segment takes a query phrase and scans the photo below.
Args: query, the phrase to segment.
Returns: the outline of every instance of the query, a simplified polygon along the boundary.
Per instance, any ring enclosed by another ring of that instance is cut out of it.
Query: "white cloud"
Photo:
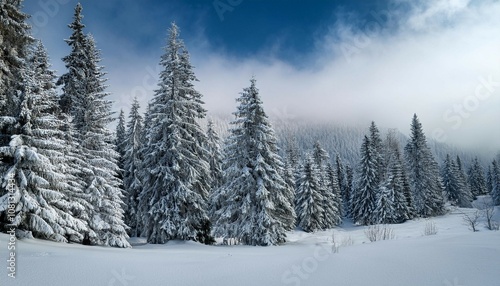
[[[267,49],[259,50],[256,57],[248,58],[237,58],[211,46],[203,34],[202,22],[196,37],[190,36],[189,48],[199,81],[197,87],[204,95],[208,112],[229,114],[235,110],[235,99],[244,87],[248,86],[250,77],[255,75],[265,105],[270,116],[320,119],[333,121],[343,124],[367,124],[373,119],[379,126],[395,128],[407,133],[413,113],[418,114],[429,137],[437,130],[442,130],[440,138],[452,144],[494,152],[500,148],[500,134],[498,126],[500,119],[500,85],[495,85],[500,79],[500,2],[487,0],[395,0],[387,9],[370,13],[363,19],[356,18],[361,24],[353,25],[341,19],[331,25],[329,33],[316,39],[314,52],[300,58],[307,62],[299,68],[275,57],[280,46],[278,42]],[[157,66],[161,52],[160,45],[154,55],[149,51],[139,55],[137,46],[127,45],[125,36],[107,34],[98,30],[94,31],[103,55],[117,109],[128,107],[134,95],[138,95],[144,107],[153,93],[158,73]],[[49,43],[49,52],[58,59],[67,52],[59,44]],[[483,81],[489,79],[494,82],[489,97],[476,95],[477,88],[484,95]]]
[[[208,109],[217,112],[223,110],[232,111],[235,105],[234,100],[252,75],[256,75],[258,86],[269,113],[282,110],[300,117],[319,118],[345,123],[367,123],[372,120],[385,127],[394,127],[408,133],[411,117],[415,112],[419,115],[429,136],[456,145],[493,151],[500,149],[500,134],[498,127],[500,116],[500,85],[494,86],[488,98],[477,98],[476,91],[482,84],[481,78],[500,83],[500,3],[491,1],[429,0],[413,6],[409,11],[393,10],[391,18],[395,23],[389,23],[387,29],[372,29],[366,30],[350,27],[344,23],[332,25],[331,33],[323,38],[317,46],[321,47],[312,58],[318,61],[311,69],[299,69],[278,60],[236,59],[213,53],[195,56],[198,77],[201,81],[198,86],[205,96]],[[353,49],[346,52],[345,47]]]

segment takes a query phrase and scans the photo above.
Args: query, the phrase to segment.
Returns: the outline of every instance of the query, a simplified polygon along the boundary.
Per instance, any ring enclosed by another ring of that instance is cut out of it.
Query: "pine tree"
[[[40,42],[35,49],[26,69],[22,74],[24,87],[21,97],[21,108],[19,113],[16,117],[19,125],[19,134],[12,136],[9,146],[0,147],[0,153],[11,158],[7,171],[3,176],[3,187],[7,188],[10,179],[16,183],[13,192],[5,194],[0,198],[0,210],[3,222],[8,222],[3,228],[13,226],[18,229],[30,231],[37,237],[57,241],[65,242],[69,240],[78,241],[82,239],[82,234],[87,228],[85,222],[73,216],[73,210],[84,207],[68,197],[69,188],[64,171],[65,160],[64,155],[65,144],[64,135],[60,129],[63,124],[57,117],[58,112],[53,72],[49,70],[48,58],[43,46]],[[8,204],[15,204],[14,213],[7,214]]]
[[[220,236],[231,238],[236,238],[244,244],[253,245],[274,245],[284,243],[286,237],[285,230],[294,225],[295,215],[293,204],[290,199],[293,195],[292,191],[283,178],[283,165],[282,160],[278,154],[277,142],[272,128],[262,106],[255,79],[251,79],[251,87],[245,88],[238,99],[239,105],[235,113],[236,119],[231,123],[233,127],[225,149],[224,176],[224,182],[219,191],[221,198],[226,198],[226,202],[221,204],[221,208],[216,211],[214,233]]]
[[[220,143],[220,139],[217,133],[214,128],[212,120],[209,119],[207,129],[207,149],[210,155],[209,158],[210,167],[210,171],[212,179],[211,184],[211,188],[209,196],[209,216],[213,221],[215,218],[215,213],[221,206],[221,204],[225,203],[225,199],[219,196],[220,187],[223,182],[223,157]]]
[[[472,193],[469,185],[467,176],[465,173],[465,169],[462,164],[460,157],[457,155],[455,162],[457,177],[460,185],[463,186],[462,191],[462,197],[463,203],[462,201],[463,206],[468,206],[472,207],[472,206],[471,202],[475,199]]]
[[[491,171],[492,177],[492,189],[491,194],[492,200],[495,205],[500,205],[500,166],[499,166],[497,161],[493,159]]]
[[[445,210],[442,194],[442,185],[439,174],[439,169],[427,144],[425,136],[422,129],[422,126],[416,114],[415,114],[412,121],[411,128],[411,136],[405,148],[405,157],[407,164],[409,181],[412,191],[412,195],[414,202],[416,214],[422,217],[426,217],[443,214]]]
[[[21,94],[24,92],[24,81],[22,80],[28,68],[28,63],[31,47],[35,40],[31,36],[30,26],[26,22],[29,16],[21,11],[22,7],[22,1],[18,0],[4,0],[0,2],[0,146],[7,146],[11,139],[11,135],[17,134],[15,117],[19,114],[22,98]]]
[[[288,138],[287,142],[286,155],[286,161],[288,161],[291,168],[295,170],[298,170],[300,162],[300,154],[296,139],[294,138]]]
[[[386,216],[380,216],[385,212],[380,210],[377,212],[379,223],[401,223],[413,217],[413,204],[411,194],[411,192],[407,183],[407,176],[404,168],[403,167],[403,161],[398,140],[396,138],[396,134],[394,130],[390,130],[383,144],[383,158],[384,174],[383,176],[384,180],[381,187],[384,188],[385,198],[393,198],[392,210],[385,210]],[[384,206],[381,205],[377,205],[377,210]]]
[[[342,223],[342,214],[343,212],[342,207],[343,207],[342,196],[339,184],[338,183],[339,181],[336,170],[329,162],[326,167],[326,177],[327,187],[331,194],[330,196],[331,198],[330,206],[331,210],[331,222],[332,224],[328,227],[331,228],[338,225]]]
[[[372,121],[370,126],[369,129],[370,137],[369,137],[372,148],[374,152],[373,154],[374,158],[373,159],[375,162],[377,166],[377,184],[381,184],[384,179],[385,171],[385,166],[383,158],[383,150],[382,139],[381,139],[379,130],[374,121]]]
[[[283,172],[282,176],[290,191],[289,193],[290,197],[289,199],[290,201],[294,201],[295,200],[296,186],[296,170],[292,168],[291,163],[291,162],[286,159],[285,159]]]
[[[320,174],[317,166],[312,157],[308,156],[301,170],[297,183],[297,190],[295,206],[296,206],[297,224],[300,228],[307,232],[312,232],[323,229],[324,223],[324,215],[325,213],[322,207],[324,198],[323,198],[321,189]]]
[[[483,168],[479,162],[478,158],[476,157],[473,161],[468,170],[468,183],[470,187],[471,191],[474,196],[478,196],[486,194],[487,192],[486,180],[484,175],[485,173]]]
[[[395,223],[397,219],[396,220],[396,215],[394,207],[394,188],[387,186],[381,186],[378,192],[377,191],[376,199],[373,216],[373,223],[378,224],[388,224]],[[391,181],[390,177],[387,181]]]
[[[145,129],[148,133],[143,151],[143,165],[145,169],[143,180],[144,187],[139,197],[139,211],[143,227],[142,234],[147,236],[149,243],[165,243],[170,240],[174,239],[199,241],[205,243],[211,243],[210,224],[207,212],[207,205],[209,186],[210,166],[208,161],[209,155],[205,148],[206,142],[206,136],[197,121],[205,117],[205,111],[202,106],[201,94],[194,89],[193,82],[197,80],[192,70],[187,52],[182,41],[179,37],[179,28],[173,23],[169,30],[168,42],[160,63],[163,69],[160,74],[160,83],[149,108],[150,115],[145,118]]]
[[[343,163],[341,159],[339,154],[337,152],[336,157],[336,174],[341,195],[342,204],[341,209],[342,209],[341,214],[346,217],[350,217],[350,211],[349,213],[350,205],[349,207],[350,199],[350,189],[348,185],[347,176],[347,174]]]
[[[116,151],[119,155],[118,166],[122,171],[124,167],[124,165],[125,145],[126,141],[126,136],[125,117],[123,109],[121,109],[120,112],[116,129],[116,133],[115,140]],[[121,174],[120,178],[123,179],[123,174]]]
[[[313,147],[313,156],[314,162],[318,168],[320,185],[319,185],[322,197],[323,197],[322,208],[324,212],[322,224],[323,224],[323,229],[328,229],[332,228],[339,223],[339,209],[335,206],[336,202],[335,196],[333,192],[334,190],[332,186],[336,182],[329,182],[327,177],[327,164],[330,158],[327,152],[323,149],[318,141],[316,141]]]
[[[349,200],[344,204],[348,206],[344,210],[348,217],[352,218],[352,196],[354,188],[354,174],[353,170],[350,165],[345,165],[346,181],[347,182],[346,187],[346,191],[349,195],[347,199]]]
[[[361,149],[361,157],[358,170],[357,178],[351,199],[352,211],[352,218],[356,224],[365,225],[369,225],[375,223],[373,219],[373,213],[375,206],[376,194],[378,190],[378,180],[377,175],[378,167],[376,157],[374,154],[376,153],[368,137],[365,135]]]
[[[454,206],[467,207],[471,207],[470,199],[471,199],[465,186],[462,181],[459,169],[456,162],[451,159],[449,154],[448,154],[443,164],[441,172],[442,179],[445,193],[449,202]]]
[[[92,171],[91,175],[86,177],[86,191],[90,196],[91,203],[94,207],[89,224],[96,233],[95,243],[101,245],[123,247],[131,247],[127,241],[126,226],[123,221],[124,216],[123,201],[122,181],[118,176],[119,169],[118,165],[119,154],[115,151],[116,147],[113,143],[112,134],[106,126],[112,121],[111,102],[106,99],[109,95],[105,90],[105,75],[102,71],[103,67],[99,66],[100,58],[99,52],[96,48],[93,38],[89,36],[86,42],[85,50],[88,58],[88,75],[85,80],[85,86],[86,96],[78,98],[75,102],[75,108],[82,116],[82,122],[75,121],[75,125],[79,133],[79,142]]]
[[[207,127],[207,141],[206,148],[209,154],[209,159],[211,179],[211,190],[218,188],[222,183],[222,156],[219,136],[214,127],[213,121],[209,119]]]
[[[119,154],[115,151],[116,147],[112,139],[112,134],[106,126],[113,121],[111,109],[112,102],[106,99],[109,94],[105,91],[106,89],[103,67],[99,65],[101,58],[92,35],[83,35],[82,8],[79,3],[75,9],[74,22],[68,26],[74,31],[67,42],[71,49],[70,54],[64,58],[68,72],[59,79],[58,83],[63,85],[63,94],[60,100],[61,110],[70,116],[70,123],[75,129],[75,142],[81,151],[80,158],[84,159],[78,161],[80,171],[77,175],[83,183],[83,190],[89,205],[84,211],[84,216],[91,229],[86,235],[92,244],[122,247],[130,247],[126,231],[127,227],[123,221],[123,195],[121,187],[122,181],[118,177],[119,169],[117,165]]]
[[[486,189],[488,194],[491,194],[493,190],[493,173],[491,164],[489,165],[488,166],[488,170],[486,176]]]
[[[83,16],[81,13],[83,8],[79,2],[75,8],[74,21],[67,26],[72,30],[72,34],[69,39],[65,40],[71,49],[71,53],[62,59],[67,69],[67,73],[63,74],[59,79],[57,84],[62,86],[63,93],[60,98],[60,104],[62,112],[72,116],[78,130],[81,126],[77,126],[83,121],[81,108],[78,108],[77,101],[81,101],[85,98],[87,93],[85,85],[86,78],[89,73],[88,60],[88,56],[86,53],[86,44],[87,38],[83,30],[85,26],[82,22]]]
[[[138,236],[140,233],[140,228],[138,216],[138,197],[142,189],[142,184],[139,173],[141,167],[142,157],[140,151],[143,144],[142,131],[143,133],[143,120],[139,111],[140,107],[138,100],[135,97],[134,99],[129,116],[124,143],[124,176],[123,183],[126,196],[127,208],[125,214],[125,222],[130,228],[129,232],[131,236]]]

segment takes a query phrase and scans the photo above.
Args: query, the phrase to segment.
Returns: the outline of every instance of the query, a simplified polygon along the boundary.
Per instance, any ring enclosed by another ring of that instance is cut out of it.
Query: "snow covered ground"
[[[209,285],[225,286],[244,285],[388,285],[400,286],[404,285],[479,286],[500,285],[500,231],[488,231],[481,222],[479,226],[480,231],[473,233],[463,222],[461,211],[472,211],[458,209],[444,216],[430,219],[436,224],[438,234],[425,236],[424,231],[427,220],[422,219],[391,226],[395,235],[393,240],[369,242],[364,232],[365,227],[356,227],[346,223],[337,229],[310,234],[299,231],[290,232],[286,245],[271,247],[229,246],[207,246],[192,242],[170,242],[165,245],[137,245],[130,249],[121,249],[56,243],[39,240],[22,240],[16,242],[16,279],[7,276],[9,270],[5,267],[9,254],[8,245],[9,235],[0,234],[0,257],[4,261],[0,276],[0,285],[48,285],[52,286],[105,285],[123,286],[140,285]],[[337,252],[333,251],[333,238],[340,246]],[[495,219],[500,222],[500,210],[497,206]]]

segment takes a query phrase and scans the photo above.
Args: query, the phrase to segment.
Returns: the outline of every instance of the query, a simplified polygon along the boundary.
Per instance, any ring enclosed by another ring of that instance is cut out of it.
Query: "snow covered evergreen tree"
[[[343,165],[345,166],[346,174],[346,179],[347,183],[346,187],[349,194],[347,205],[347,209],[345,209],[345,211],[349,218],[352,218],[352,196],[354,188],[354,172],[351,166],[349,165]]]
[[[288,138],[286,142],[287,142],[286,149],[286,161],[288,161],[291,168],[295,170],[298,170],[300,163],[300,153],[299,148],[297,142],[295,138]]]
[[[9,146],[0,147],[0,153],[5,157],[10,158],[7,169],[2,178],[2,188],[12,190],[8,193],[3,193],[0,199],[0,214],[3,227],[13,226],[19,229],[32,232],[35,237],[64,242],[81,240],[83,232],[87,230],[85,222],[73,216],[73,210],[83,208],[75,201],[71,201],[68,193],[71,189],[67,183],[64,167],[66,163],[64,156],[65,142],[61,128],[63,124],[57,117],[58,108],[54,80],[54,74],[49,69],[48,59],[44,48],[40,42],[35,49],[26,69],[21,73],[24,87],[21,96],[21,109],[16,117],[19,125],[19,133],[12,136]],[[14,212],[7,213],[10,203],[15,205]],[[13,190],[10,185],[13,180],[15,186]]]
[[[88,59],[88,75],[85,80],[86,97],[79,97],[75,103],[75,108],[82,116],[83,122],[74,121],[79,134],[81,147],[93,173],[86,177],[86,191],[89,195],[94,208],[91,214],[90,226],[97,234],[95,243],[101,245],[123,247],[131,247],[127,241],[126,226],[123,221],[124,216],[123,203],[122,181],[118,176],[119,169],[118,165],[119,154],[115,151],[116,147],[113,143],[111,131],[106,127],[113,120],[111,108],[112,102],[106,99],[109,95],[106,91],[104,74],[102,71],[103,67],[99,66],[100,54],[95,45],[93,38],[89,36],[86,42],[86,52]]]
[[[465,185],[464,185],[460,176],[459,169],[455,161],[451,159],[449,154],[448,154],[443,164],[442,168],[441,173],[444,189],[446,195],[448,200],[452,205],[462,207],[472,207],[470,202],[471,198],[468,193]]]
[[[332,228],[339,223],[339,210],[336,206],[337,203],[334,192],[338,186],[338,182],[328,182],[327,165],[330,158],[328,153],[323,149],[318,141],[316,141],[313,147],[313,158],[319,173],[320,190],[323,198],[322,206],[323,212],[324,210],[322,225],[323,223],[323,229],[328,229]],[[334,183],[336,187],[333,186]]]
[[[165,243],[170,240],[174,239],[199,241],[205,243],[211,243],[212,239],[210,235],[210,223],[207,212],[207,205],[209,186],[210,166],[208,161],[209,155],[205,148],[206,136],[197,121],[205,117],[205,111],[202,105],[201,94],[194,89],[193,81],[196,81],[185,46],[179,36],[179,29],[173,22],[169,30],[168,42],[160,63],[163,68],[160,74],[159,89],[156,90],[145,121],[145,127],[148,133],[143,151],[144,178],[142,182],[144,186],[139,198],[139,212],[143,227],[142,234],[148,237],[148,243]]]
[[[331,228],[340,224],[341,224],[342,220],[343,207],[342,196],[339,184],[338,183],[339,181],[336,170],[329,162],[326,167],[326,177],[327,187],[331,193],[331,200],[330,204],[331,212],[331,225],[327,227]]]
[[[79,179],[84,182],[84,192],[90,207],[85,209],[85,216],[90,228],[88,235],[92,244],[122,247],[129,247],[126,231],[127,227],[123,221],[123,196],[121,188],[122,182],[118,177],[119,169],[117,165],[119,155],[115,150],[112,134],[106,126],[113,121],[111,109],[112,102],[106,99],[109,95],[105,90],[106,88],[103,67],[99,65],[101,59],[94,40],[92,36],[83,34],[82,8],[79,3],[75,9],[74,22],[68,26],[73,30],[70,39],[66,41],[71,49],[70,54],[63,59],[69,71],[59,79],[58,83],[63,85],[63,94],[60,100],[61,109],[71,117],[70,123],[75,127],[75,143],[79,146],[83,160],[79,161]]]
[[[57,82],[58,85],[62,85],[62,89],[63,93],[60,97],[60,104],[62,112],[71,116],[74,117],[75,124],[83,121],[82,116],[82,111],[76,102],[81,101],[87,94],[85,84],[86,77],[89,72],[88,61],[88,57],[85,46],[87,40],[83,30],[85,26],[82,22],[83,16],[81,13],[83,8],[79,2],[75,8],[74,21],[70,24],[68,26],[72,31],[70,38],[65,40],[71,49],[70,54],[62,59],[65,64],[68,72],[62,75]],[[79,129],[80,125],[75,127]]]
[[[365,225],[369,225],[375,223],[373,216],[373,212],[375,208],[376,199],[376,195],[379,187],[378,182],[378,167],[376,153],[373,149],[373,145],[367,136],[365,135],[361,149],[361,159],[358,167],[358,171],[355,186],[351,197],[352,217],[356,224]]]
[[[463,185],[463,197],[469,201],[469,204],[465,203],[465,205],[469,205],[474,199],[474,197],[472,193],[469,185],[467,176],[465,172],[465,168],[463,167],[462,162],[459,155],[458,157],[458,154],[455,160],[455,164],[457,169],[457,174],[460,185]]]
[[[500,205],[500,166],[499,166],[497,161],[493,160],[492,164],[491,173],[491,177],[492,187],[491,196],[494,204],[496,205]]]
[[[488,166],[488,170],[486,176],[486,189],[488,194],[491,194],[493,190],[493,175],[492,166],[490,163]]]
[[[124,144],[124,176],[123,181],[125,193],[125,199],[127,203],[127,208],[125,214],[125,222],[130,228],[129,232],[131,236],[138,236],[140,231],[138,215],[138,197],[142,189],[142,184],[139,172],[141,167],[142,157],[140,151],[143,144],[142,131],[143,133],[143,120],[139,111],[140,105],[136,97],[134,99],[128,119],[125,139]]]
[[[123,109],[121,109],[120,112],[118,119],[117,128],[116,126],[115,142],[116,150],[119,155],[118,166],[121,170],[120,174],[120,178],[123,179],[123,174],[122,174],[124,166],[125,145],[126,143],[126,136],[125,117]]]
[[[313,232],[319,230],[324,229],[324,216],[325,212],[322,207],[324,198],[323,199],[320,178],[320,172],[313,158],[309,155],[306,159],[300,173],[297,183],[297,189],[295,205],[297,217],[297,225],[303,230],[307,232]]]
[[[12,135],[17,134],[15,117],[19,115],[22,98],[22,94],[24,91],[24,83],[23,78],[27,68],[31,45],[35,42],[31,35],[30,26],[25,22],[29,16],[21,11],[23,1],[17,0],[4,0],[0,2],[0,146],[7,146],[11,140]]]
[[[468,183],[470,187],[471,191],[474,196],[478,196],[483,195],[487,193],[487,189],[484,169],[483,168],[479,162],[478,158],[476,157],[473,161],[468,170]]]
[[[369,128],[370,137],[369,137],[372,148],[374,152],[373,155],[373,159],[377,167],[377,184],[381,184],[384,179],[385,171],[386,166],[385,166],[383,158],[383,148],[382,141],[379,130],[374,121],[372,121]]]
[[[413,218],[413,201],[411,196],[411,192],[407,183],[407,175],[403,166],[404,163],[402,158],[400,146],[394,130],[390,130],[383,144],[383,165],[385,169],[383,176],[384,180],[381,187],[381,192],[384,192],[385,200],[393,198],[392,210],[388,210],[380,201],[376,206],[376,212],[378,223],[401,223],[409,219]]]
[[[422,217],[434,216],[443,214],[445,210],[442,193],[442,184],[440,180],[439,169],[429,148],[420,122],[416,114],[415,114],[412,120],[411,129],[411,136],[405,148],[405,157],[407,164],[409,180],[413,196],[416,214]]]
[[[390,186],[384,186],[382,185],[377,193],[373,216],[373,224],[390,224],[396,222],[396,215],[394,207],[394,189]]]
[[[295,201],[296,186],[296,182],[299,175],[300,169],[302,168],[301,163],[300,153],[295,138],[287,138],[286,142],[286,149],[284,161],[285,165],[284,174],[284,179],[291,189],[293,193],[293,201]]]
[[[218,188],[222,183],[222,155],[219,136],[214,127],[213,121],[209,119],[207,126],[207,139],[206,148],[209,154],[209,159],[211,179],[211,190]]]
[[[218,192],[224,201],[215,213],[215,224],[214,231],[215,235],[230,238],[236,238],[244,244],[265,246],[285,243],[285,230],[291,228],[295,220],[295,214],[292,201],[293,193],[283,178],[283,164],[278,152],[277,144],[274,132],[264,111],[256,84],[256,80],[252,78],[250,87],[245,88],[238,99],[239,105],[235,114],[236,119],[231,123],[233,127],[225,148],[224,181]]]
[[[350,195],[351,197],[349,183],[347,179],[347,173],[345,169],[344,164],[341,159],[339,154],[337,152],[335,161],[336,165],[336,174],[340,191],[342,203],[341,210],[342,208],[341,215],[342,215],[346,217],[350,217]]]

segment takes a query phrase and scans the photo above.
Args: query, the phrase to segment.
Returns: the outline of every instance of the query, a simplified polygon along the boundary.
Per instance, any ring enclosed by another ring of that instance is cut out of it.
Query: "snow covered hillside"
[[[288,232],[287,244],[280,246],[261,247],[243,246],[208,246],[193,242],[171,241],[164,245],[138,245],[130,249],[125,249],[57,243],[40,240],[22,240],[16,242],[16,279],[9,278],[4,267],[0,276],[0,285],[72,285],[109,285],[120,286],[143,285],[215,285],[219,286],[250,285],[388,285],[493,286],[500,286],[500,232],[487,230],[482,221],[478,224],[479,232],[471,232],[463,221],[463,212],[473,213],[473,209],[454,209],[448,214],[428,220],[420,219],[409,221],[403,224],[389,226],[396,237],[391,240],[370,242],[365,234],[366,227],[357,227],[347,223],[332,230],[309,233],[298,231]],[[6,258],[8,235],[0,233],[0,256]],[[424,235],[426,227],[434,223],[437,231],[436,235]],[[497,206],[495,220],[500,220],[500,211]],[[339,247],[336,252],[332,241]]]

